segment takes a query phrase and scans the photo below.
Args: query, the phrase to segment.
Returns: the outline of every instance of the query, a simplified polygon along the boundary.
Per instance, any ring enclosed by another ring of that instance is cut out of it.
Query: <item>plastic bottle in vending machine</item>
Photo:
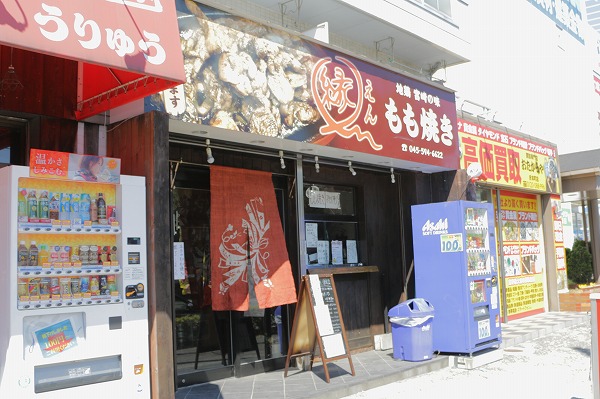
[[[60,220],[64,220],[66,221],[71,220],[70,216],[71,212],[71,194],[65,193],[61,193],[60,196],[60,212],[59,216]]]
[[[43,267],[44,263],[49,263],[50,259],[49,260],[49,255],[48,246],[44,244],[43,244],[39,246],[38,261],[38,265]]]
[[[48,191],[43,191],[40,196],[38,200],[38,215],[40,219],[49,219],[49,202],[50,200],[48,195]]]
[[[98,221],[99,223],[104,225],[108,224],[107,212],[107,208],[103,193],[98,193],[97,206],[97,211]]]
[[[91,202],[89,194],[83,193],[82,193],[79,200],[79,215],[81,219],[82,223],[91,220],[91,216],[90,211]]]
[[[90,220],[91,220],[93,224],[98,222],[98,208],[97,199],[95,198],[91,198],[90,201]]]
[[[76,193],[75,193],[71,195],[70,207],[71,211],[70,212],[70,216],[71,224],[74,225],[81,224],[82,220],[80,214],[80,194]]]
[[[37,246],[35,241],[31,241],[31,244],[29,250],[29,266],[38,266],[39,260],[39,250]]]
[[[25,244],[25,241],[20,241],[20,243],[18,249],[18,266],[28,266],[29,262],[29,251]]]
[[[59,220],[60,212],[60,193],[52,193],[51,196],[49,203],[49,218],[52,220]]]
[[[38,202],[36,192],[36,190],[32,189],[30,189],[27,197],[27,214],[30,222],[33,219],[37,219],[38,217]]]
[[[19,188],[18,191],[18,221],[21,222],[26,222],[28,221],[27,212],[27,190],[23,188]]]

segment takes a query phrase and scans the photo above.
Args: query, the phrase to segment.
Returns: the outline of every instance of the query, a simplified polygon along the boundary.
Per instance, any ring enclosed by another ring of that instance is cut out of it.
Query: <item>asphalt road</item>
[[[540,338],[505,349],[502,360],[471,370],[460,369],[452,367],[383,386],[346,397],[346,399],[366,398],[371,399],[398,398],[419,398],[504,399],[592,399],[591,362],[591,328],[589,323],[585,323],[557,331]]]

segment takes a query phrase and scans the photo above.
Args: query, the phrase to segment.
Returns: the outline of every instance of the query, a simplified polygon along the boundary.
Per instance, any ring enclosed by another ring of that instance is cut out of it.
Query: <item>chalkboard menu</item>
[[[330,319],[334,333],[341,333],[342,330],[340,322],[339,310],[335,298],[333,288],[332,281],[330,277],[324,277],[319,279],[322,297],[323,301],[328,307]],[[316,299],[314,303],[317,303]]]
[[[301,284],[288,353],[284,375],[286,377],[290,359],[296,356],[311,354],[311,366],[314,359],[314,350],[317,343],[319,347],[320,356],[323,363],[327,382],[329,382],[329,376],[327,362],[344,358],[348,358],[352,373],[355,375],[351,357],[348,351],[348,346],[332,274],[327,275],[316,275],[304,276]]]

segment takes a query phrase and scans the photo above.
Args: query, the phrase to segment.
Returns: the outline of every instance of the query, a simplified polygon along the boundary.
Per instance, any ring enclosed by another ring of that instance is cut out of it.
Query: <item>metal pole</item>
[[[591,374],[593,393],[593,399],[600,399],[600,388],[599,379],[600,368],[599,361],[599,331],[598,324],[600,321],[598,303],[600,299],[600,294],[596,293],[590,294],[591,308],[591,330],[592,334],[591,339]]]
[[[500,278],[502,288],[501,292],[502,298],[502,310],[503,318],[502,323],[508,323],[507,294],[506,296],[507,289],[506,282],[504,265],[503,242],[501,213],[500,190],[496,189],[495,191],[496,195],[496,203],[497,221],[498,221],[496,229],[497,229],[498,245],[497,251],[498,259],[498,271]]]
[[[303,167],[303,159],[302,154],[297,154],[296,169],[296,193],[297,218],[298,238],[298,262],[300,278],[306,274],[306,247],[305,226],[304,203],[304,190]]]

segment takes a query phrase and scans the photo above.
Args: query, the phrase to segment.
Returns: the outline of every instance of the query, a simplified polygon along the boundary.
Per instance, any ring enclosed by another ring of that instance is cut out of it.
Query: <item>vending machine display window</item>
[[[120,224],[117,218],[116,197],[116,184],[88,184],[72,181],[55,181],[44,179],[21,177],[18,181],[17,203],[18,207],[17,218],[18,237],[17,282],[18,308],[22,310],[58,307],[91,305],[123,302],[123,288],[120,283],[122,271],[119,248]]]

